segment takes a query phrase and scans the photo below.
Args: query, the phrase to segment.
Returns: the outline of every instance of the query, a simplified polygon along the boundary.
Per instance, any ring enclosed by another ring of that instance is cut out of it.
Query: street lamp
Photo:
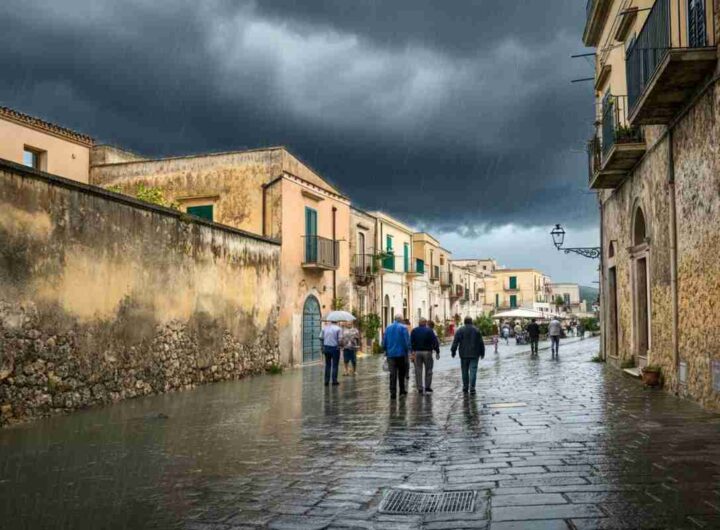
[[[567,254],[573,252],[588,258],[595,259],[599,258],[601,254],[601,247],[588,247],[566,248],[561,248],[564,243],[565,231],[560,224],[556,224],[554,228],[550,233],[552,237],[554,245],[558,251],[562,250]]]

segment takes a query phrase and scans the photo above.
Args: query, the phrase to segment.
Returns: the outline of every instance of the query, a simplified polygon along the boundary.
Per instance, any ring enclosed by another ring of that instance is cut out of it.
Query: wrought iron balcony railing
[[[304,236],[305,256],[303,267],[308,268],[324,269],[325,270],[338,269],[340,254],[338,241],[319,236]]]
[[[603,158],[606,158],[613,146],[619,143],[641,143],[644,141],[641,128],[630,126],[628,122],[628,100],[627,96],[616,96],[608,94],[603,100],[602,107],[602,119],[601,123],[602,137],[602,152]]]
[[[351,267],[351,273],[356,279],[364,281],[365,280],[370,280],[377,276],[380,266],[380,260],[377,256],[370,254],[357,254],[353,256]]]
[[[703,0],[656,0],[641,30],[626,50],[626,70],[628,93],[628,108],[631,121],[648,124],[665,123],[670,119],[703,77],[710,74],[717,63],[714,35],[708,29],[709,10],[714,8]],[[650,103],[650,107],[640,114],[640,107]],[[646,92],[651,88],[656,92],[655,96]]]

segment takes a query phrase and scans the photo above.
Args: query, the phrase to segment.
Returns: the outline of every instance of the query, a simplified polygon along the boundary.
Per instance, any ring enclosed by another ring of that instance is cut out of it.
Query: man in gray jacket
[[[463,393],[476,394],[476,381],[478,365],[480,359],[484,358],[485,352],[483,338],[480,332],[473,324],[472,318],[466,317],[464,321],[464,326],[456,331],[451,349],[452,358],[454,358],[458,350],[461,362],[461,368],[463,387]]]

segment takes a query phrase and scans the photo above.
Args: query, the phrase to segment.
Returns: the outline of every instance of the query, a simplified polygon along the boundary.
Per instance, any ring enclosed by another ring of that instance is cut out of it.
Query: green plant
[[[459,325],[462,319],[461,315],[459,314],[455,314],[453,317],[453,321],[455,322],[456,326]]]
[[[345,299],[341,297],[337,297],[332,300],[332,309],[335,310],[345,310],[347,306],[347,303]]]
[[[539,324],[540,334],[543,335],[547,335],[549,330],[548,331],[549,326],[548,323],[541,323]]]
[[[622,361],[621,365],[620,365],[622,369],[633,368],[635,367],[635,363],[633,358],[631,358],[626,360]]]
[[[644,373],[645,372],[661,373],[661,367],[656,365],[647,365],[642,369]]]
[[[378,314],[373,313],[369,313],[357,318],[357,322],[358,328],[367,340],[375,340],[378,336],[381,325],[381,320]]]
[[[621,125],[616,128],[615,133],[615,138],[616,142],[620,143],[625,142],[638,142],[637,133],[637,129],[634,128],[627,125]]]
[[[601,363],[604,362],[604,359],[598,355],[595,355],[591,360],[591,362],[597,363]]]
[[[557,295],[554,300],[554,305],[555,305],[557,309],[564,306],[565,305],[565,301],[563,297],[559,295]]]
[[[381,354],[383,353],[383,349],[381,345],[376,340],[374,343],[373,341],[372,352],[373,354],[378,355],[376,354]]]
[[[170,201],[165,198],[164,193],[161,188],[148,186],[144,184],[140,183],[135,190],[134,194],[132,193],[127,193],[120,185],[113,185],[106,188],[110,191],[133,196],[138,199],[147,202],[161,206],[179,210],[179,204],[173,201]]]
[[[266,372],[269,374],[273,375],[277,375],[282,373],[284,369],[282,365],[276,362],[273,362],[266,367]]]
[[[579,323],[583,330],[592,332],[599,331],[599,324],[597,318],[581,318]]]
[[[494,335],[497,333],[497,328],[494,322],[490,316],[486,315],[481,315],[476,318],[474,322],[475,326],[479,329],[482,335],[486,337]]]

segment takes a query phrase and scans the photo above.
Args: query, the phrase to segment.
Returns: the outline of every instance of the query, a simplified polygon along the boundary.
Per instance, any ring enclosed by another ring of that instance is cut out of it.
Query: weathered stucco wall
[[[709,408],[720,409],[720,393],[713,390],[712,363],[720,361],[720,337],[714,332],[720,321],[720,238],[718,231],[720,218],[720,128],[718,121],[720,90],[715,86],[680,120],[673,132],[677,234],[679,345],[680,361],[687,363],[687,382],[681,386],[675,364],[672,337],[673,321],[672,316],[670,194],[668,163],[669,139],[663,127],[649,127],[645,129],[649,152],[619,189],[603,193],[604,209],[603,217],[605,278],[608,264],[616,266],[619,334],[618,359],[611,359],[616,365],[631,359],[636,353],[632,264],[629,248],[632,244],[632,217],[635,206],[640,205],[644,210],[650,242],[651,341],[649,362],[662,368],[666,389],[697,401]],[[615,257],[610,259],[608,252],[610,241],[615,243]]]
[[[277,243],[187,217],[179,213],[5,163],[0,163],[0,306],[0,424],[147,394],[185,388],[199,383],[234,378],[262,370],[279,359],[277,320],[279,300],[277,285],[280,248]]]
[[[214,221],[257,234],[263,234],[263,185],[282,174],[282,149],[269,149],[236,153],[226,153],[165,159],[128,162],[93,166],[91,170],[91,183],[104,187],[117,186],[125,193],[133,194],[139,184],[162,189],[166,199],[180,203],[208,199],[214,203]]]

